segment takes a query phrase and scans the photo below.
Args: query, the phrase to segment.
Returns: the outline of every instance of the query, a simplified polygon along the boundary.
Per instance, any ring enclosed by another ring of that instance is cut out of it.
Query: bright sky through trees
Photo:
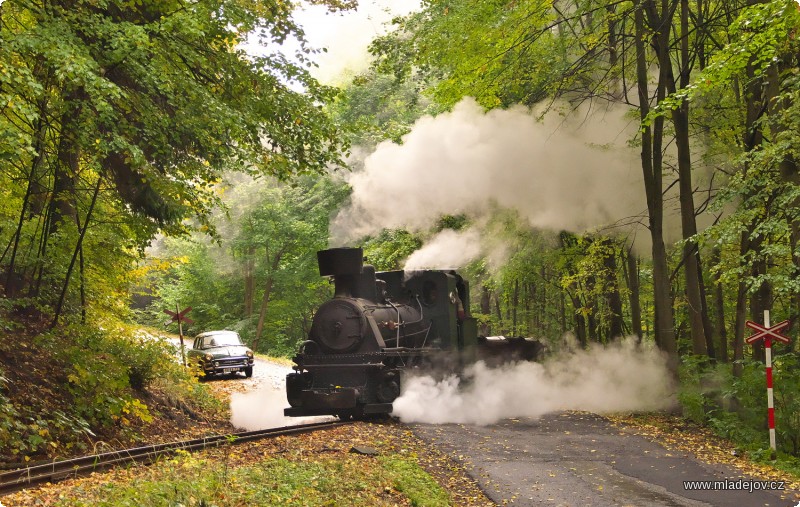
[[[324,5],[306,5],[295,11],[296,22],[305,30],[305,34],[311,48],[317,49],[326,48],[327,52],[312,56],[319,68],[313,70],[312,74],[326,84],[339,83],[345,73],[355,73],[365,70],[369,63],[370,58],[367,51],[368,44],[376,37],[386,33],[388,24],[393,17],[405,15],[419,8],[419,2],[408,0],[366,0],[360,2],[356,10],[339,13],[330,13]],[[282,46],[288,56],[294,54],[298,47],[297,42],[292,39]],[[255,40],[250,40],[246,46],[248,51],[257,54],[263,51]]]

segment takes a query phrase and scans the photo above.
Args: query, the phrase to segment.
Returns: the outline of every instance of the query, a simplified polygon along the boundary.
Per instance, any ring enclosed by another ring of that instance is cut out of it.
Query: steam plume
[[[230,402],[231,412],[231,422],[234,427],[252,431],[284,426],[292,424],[290,418],[286,418],[283,414],[283,409],[286,404],[284,391],[268,387],[245,393],[232,393]]]
[[[465,386],[454,375],[438,381],[428,376],[409,376],[404,381],[403,393],[394,403],[394,414],[405,422],[489,424],[508,417],[538,417],[549,412],[564,410],[581,410],[603,413],[621,411],[662,409],[674,404],[672,382],[661,352],[655,349],[638,346],[632,338],[605,347],[595,346],[587,350],[578,350],[542,363],[517,363],[505,368],[490,369],[480,361],[466,372],[471,381]]]
[[[481,254],[480,241],[480,235],[476,229],[469,229],[465,231],[456,231],[446,228],[430,240],[421,248],[413,253],[406,261],[403,269],[410,270],[418,270],[428,268],[461,268]]]
[[[531,111],[522,107],[485,112],[473,99],[464,99],[450,113],[419,119],[401,145],[388,142],[381,143],[365,160],[364,169],[352,175],[349,181],[353,189],[351,206],[339,213],[332,225],[333,242],[341,244],[387,228],[406,228],[419,231],[429,227],[443,214],[465,214],[473,218],[484,216],[494,207],[514,208],[533,226],[546,229],[581,231],[616,221],[645,210],[638,158],[634,150],[625,145],[635,125],[626,119],[622,111],[588,112],[561,117],[550,113],[539,123]]]
[[[244,393],[232,393],[230,402],[231,414],[231,423],[234,427],[243,429],[247,431],[251,431],[302,424],[315,421],[330,419],[330,417],[308,417],[300,418],[283,416],[283,409],[287,406],[285,388],[281,386],[264,387]]]

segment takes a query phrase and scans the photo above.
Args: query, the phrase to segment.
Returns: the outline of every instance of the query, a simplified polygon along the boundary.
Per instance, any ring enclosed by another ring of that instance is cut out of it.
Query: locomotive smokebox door
[[[360,248],[334,248],[317,252],[318,261],[320,276],[333,276],[348,275],[355,276],[361,274],[363,262],[363,250]]]

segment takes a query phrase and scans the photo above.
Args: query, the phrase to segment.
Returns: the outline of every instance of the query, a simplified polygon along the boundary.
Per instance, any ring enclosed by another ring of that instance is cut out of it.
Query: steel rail
[[[136,462],[148,464],[181,451],[193,451],[225,445],[236,444],[272,437],[302,433],[333,427],[348,423],[344,421],[328,421],[322,422],[212,436],[189,440],[138,447],[46,463],[0,472],[0,494],[4,494],[40,484],[86,475],[92,472],[107,469],[114,466]]]

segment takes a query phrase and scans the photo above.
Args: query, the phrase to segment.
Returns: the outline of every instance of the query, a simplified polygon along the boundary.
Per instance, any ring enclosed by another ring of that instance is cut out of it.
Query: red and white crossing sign
[[[188,307],[181,311],[179,311],[179,307],[176,302],[176,311],[164,310],[164,312],[172,317],[171,320],[164,324],[165,326],[177,321],[179,328],[179,335],[181,347],[181,352],[184,366],[186,366],[184,339],[182,327],[183,324],[191,325],[195,322],[187,317],[186,314],[191,311],[192,307]]]
[[[769,430],[770,446],[772,450],[772,459],[775,459],[776,447],[773,383],[771,345],[773,339],[777,340],[784,343],[789,343],[790,338],[779,333],[790,325],[790,321],[786,320],[779,323],[774,326],[770,326],[770,319],[769,310],[764,310],[764,324],[763,326],[751,321],[746,321],[746,326],[757,331],[754,335],[746,339],[747,343],[753,344],[759,340],[763,339],[765,348],[765,364],[767,388],[768,408],[768,426]]]
[[[190,325],[195,322],[184,315],[191,311],[192,307],[188,307],[183,310],[179,312],[177,311],[164,310],[164,312],[172,317],[170,321],[166,323],[167,325],[173,322],[184,323]]]
[[[790,324],[790,320],[785,320],[771,327],[769,326],[769,322],[767,319],[764,326],[752,321],[746,321],[746,326],[758,332],[745,340],[747,343],[752,344],[761,339],[765,339],[765,346],[768,340],[776,340],[789,344],[790,338],[781,334],[780,331],[788,327]]]

